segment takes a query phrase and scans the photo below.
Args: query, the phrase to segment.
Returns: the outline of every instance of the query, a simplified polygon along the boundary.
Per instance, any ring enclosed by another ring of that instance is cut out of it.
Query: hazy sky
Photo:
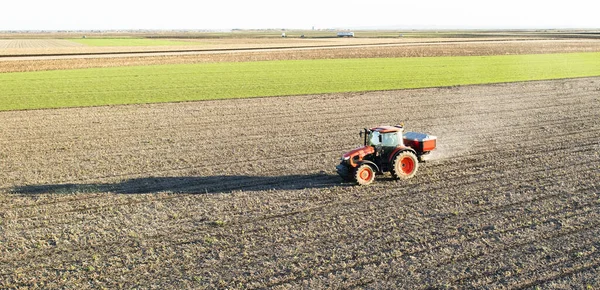
[[[21,0],[15,1],[10,0],[0,4],[0,30],[45,30],[172,29],[291,28],[307,29],[314,28],[355,28],[359,27],[432,28],[600,28],[600,0],[586,0],[555,1],[549,0],[458,1],[428,0],[397,1],[365,0],[361,1],[293,0],[284,1],[256,0],[243,1],[238,0],[190,1],[177,0],[163,1],[120,0],[84,1],[64,0],[40,1]]]

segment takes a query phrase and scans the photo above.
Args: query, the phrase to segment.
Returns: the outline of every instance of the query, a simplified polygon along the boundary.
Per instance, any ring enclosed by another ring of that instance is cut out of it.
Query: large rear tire
[[[375,177],[375,173],[373,169],[370,165],[364,164],[361,165],[357,167],[354,173],[354,178],[355,182],[359,185],[368,185],[372,183],[374,181]]]
[[[408,179],[413,177],[416,173],[418,169],[419,164],[418,159],[415,154],[409,151],[405,151],[398,154],[394,159],[392,163],[394,168],[390,171],[393,177],[399,179]]]

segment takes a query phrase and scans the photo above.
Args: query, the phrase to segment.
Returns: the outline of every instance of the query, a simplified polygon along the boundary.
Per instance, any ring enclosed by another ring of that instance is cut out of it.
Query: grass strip
[[[0,74],[0,111],[13,110],[109,105],[206,100],[327,93],[401,89],[523,81],[600,76],[600,53],[571,53],[566,54],[513,55],[501,56],[347,59],[245,62],[101,68]]]

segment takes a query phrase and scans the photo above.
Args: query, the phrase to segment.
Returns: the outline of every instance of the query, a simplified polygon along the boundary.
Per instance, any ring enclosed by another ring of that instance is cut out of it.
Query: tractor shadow
[[[322,173],[322,174],[277,176],[217,176],[195,177],[147,177],[130,179],[115,183],[99,183],[81,184],[67,183],[63,184],[31,185],[14,187],[9,191],[14,194],[62,194],[95,193],[138,194],[156,193],[161,192],[195,194],[205,194],[228,193],[237,191],[295,190],[317,188],[327,188],[337,186],[343,186],[344,184],[339,176]]]

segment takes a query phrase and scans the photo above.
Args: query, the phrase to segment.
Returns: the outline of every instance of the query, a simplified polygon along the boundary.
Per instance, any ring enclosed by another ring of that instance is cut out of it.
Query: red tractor
[[[346,153],[342,157],[341,163],[336,168],[339,175],[346,181],[354,181],[360,185],[367,185],[373,182],[376,174],[382,174],[389,171],[395,179],[407,179],[413,177],[416,173],[420,162],[424,162],[427,158],[429,153],[436,148],[436,137],[424,133],[408,132],[404,133],[403,125],[396,126],[381,126],[361,131],[361,136],[364,136],[364,146],[357,148]]]

